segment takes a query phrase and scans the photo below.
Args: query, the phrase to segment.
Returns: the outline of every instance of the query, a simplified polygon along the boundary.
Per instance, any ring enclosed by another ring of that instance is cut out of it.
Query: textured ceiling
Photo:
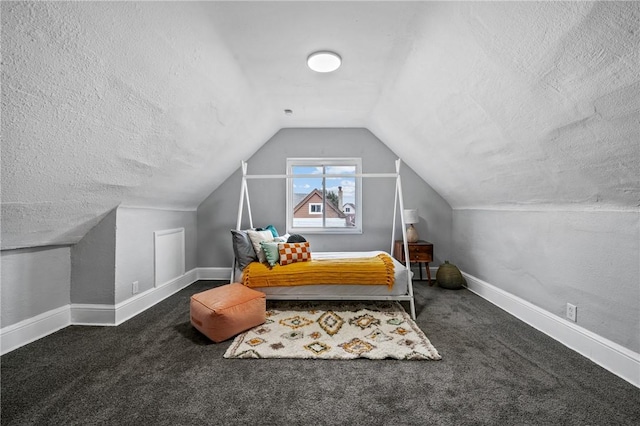
[[[419,25],[420,31],[398,78],[390,81],[370,119],[369,127],[456,208],[521,208],[533,205],[539,208],[637,209],[640,204],[640,3],[543,2],[481,3],[435,4]]]
[[[140,2],[2,2],[2,249],[77,242],[105,213],[119,204],[172,209],[193,209],[281,127],[368,127],[456,208],[529,208],[638,209],[640,199],[640,3],[542,2],[513,3],[399,2]],[[306,69],[305,56],[320,49],[334,49],[345,59],[336,73],[318,74]]]

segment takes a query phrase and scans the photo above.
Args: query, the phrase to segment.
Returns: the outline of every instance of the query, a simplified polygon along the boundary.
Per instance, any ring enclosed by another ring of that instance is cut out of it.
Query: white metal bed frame
[[[349,296],[325,294],[301,295],[288,295],[284,294],[272,295],[266,295],[269,300],[384,300],[409,301],[411,318],[416,319],[415,305],[406,232],[406,228],[403,215],[404,205],[400,173],[401,159],[396,159],[395,164],[396,173],[362,173],[349,175],[350,177],[363,178],[396,178],[393,219],[391,238],[391,245],[389,254],[393,255],[395,236],[395,226],[398,215],[401,225],[405,264],[407,271],[407,293],[402,295],[357,295]],[[236,229],[240,229],[245,200],[250,225],[253,229],[253,224],[248,190],[247,179],[284,179],[306,177],[336,177],[336,175],[317,174],[311,175],[295,174],[247,175],[247,162],[242,160],[242,179]],[[234,257],[231,273],[231,282],[235,282],[235,274],[237,261]]]

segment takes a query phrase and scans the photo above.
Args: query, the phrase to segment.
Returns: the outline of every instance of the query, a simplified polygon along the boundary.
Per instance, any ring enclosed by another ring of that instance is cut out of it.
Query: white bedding
[[[254,288],[256,290],[264,292],[268,297],[277,298],[315,298],[312,296],[320,296],[325,299],[328,296],[347,299],[351,296],[359,298],[369,296],[375,296],[379,297],[390,296],[399,296],[407,294],[407,273],[413,275],[411,271],[407,271],[406,266],[392,257],[394,264],[394,269],[395,281],[393,286],[390,290],[387,285],[315,285],[293,286],[274,287]],[[368,251],[364,252],[312,252],[312,258],[319,259],[344,258],[372,257],[385,252],[381,251]],[[235,276],[242,277],[242,272],[238,270]],[[238,282],[242,282],[241,278]]]

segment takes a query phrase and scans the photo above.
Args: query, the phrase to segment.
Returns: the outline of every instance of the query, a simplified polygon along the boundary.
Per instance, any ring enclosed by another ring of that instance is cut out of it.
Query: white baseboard
[[[535,328],[589,359],[604,368],[634,385],[640,388],[640,354],[637,353],[547,311],[520,298],[502,290],[469,274],[462,272],[467,281],[467,288],[471,291]]]
[[[71,304],[52,310],[3,328],[0,331],[0,354],[4,354],[55,332],[70,325],[109,326],[116,326],[133,317],[193,283],[199,279],[198,268],[194,268],[183,275],[162,285],[139,294],[116,305],[100,304]]]
[[[5,327],[0,330],[0,354],[3,355],[20,347],[53,333],[70,325],[70,315],[69,304],[61,307],[51,310],[9,326]]]
[[[198,279],[203,280],[229,280],[231,273],[231,267],[201,267],[197,268],[198,272]]]
[[[198,280],[198,268],[194,268],[181,276],[170,281],[158,287],[153,288],[115,305],[115,325],[121,324],[131,318],[146,310],[170,296],[192,284]]]
[[[81,304],[71,304],[71,324],[76,325],[111,326],[115,326],[119,325],[193,283],[198,280],[198,274],[197,267],[180,276],[158,287],[152,288],[115,305]]]
[[[115,325],[115,310],[114,305],[102,304],[70,304],[70,311],[71,325],[103,326]]]

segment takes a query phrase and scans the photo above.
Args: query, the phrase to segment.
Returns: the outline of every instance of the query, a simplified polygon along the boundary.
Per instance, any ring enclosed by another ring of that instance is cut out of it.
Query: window
[[[309,203],[309,214],[322,214],[323,211],[321,203]]]
[[[291,233],[362,233],[361,207],[361,158],[289,158],[287,164],[287,231]]]

